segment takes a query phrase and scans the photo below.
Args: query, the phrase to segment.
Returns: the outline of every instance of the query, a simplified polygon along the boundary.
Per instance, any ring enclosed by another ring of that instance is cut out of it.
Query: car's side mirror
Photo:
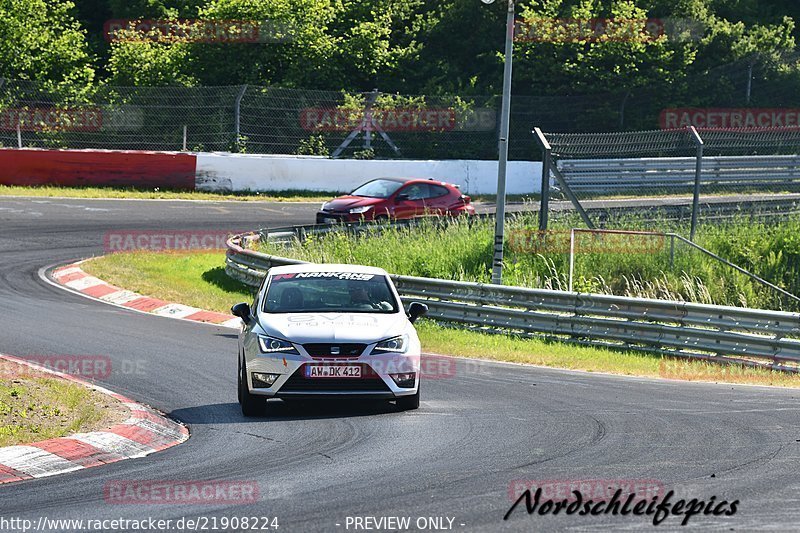
[[[428,313],[428,306],[424,304],[417,302],[412,302],[409,307],[408,311],[408,315],[409,319],[412,324],[420,317]]]
[[[407,194],[398,194],[395,198],[395,202],[398,203],[402,201],[406,201],[409,200],[409,195]]]
[[[245,324],[249,323],[252,317],[251,314],[251,309],[248,303],[239,303],[231,307],[231,313],[236,316],[242,319],[245,323]]]

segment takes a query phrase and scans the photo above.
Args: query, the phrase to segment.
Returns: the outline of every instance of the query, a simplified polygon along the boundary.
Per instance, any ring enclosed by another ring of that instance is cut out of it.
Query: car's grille
[[[302,345],[310,356],[320,358],[359,357],[364,351],[367,344],[358,344],[348,343],[344,344],[330,343],[311,343]]]
[[[362,378],[305,378],[305,365],[303,365],[289,378],[279,390],[278,395],[282,392],[342,392],[346,391],[361,392],[389,392],[390,390],[383,380],[366,365],[362,365]]]

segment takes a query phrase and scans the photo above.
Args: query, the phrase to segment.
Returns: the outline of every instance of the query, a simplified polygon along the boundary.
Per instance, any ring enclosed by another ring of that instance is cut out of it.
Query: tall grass
[[[578,291],[718,304],[790,310],[798,310],[797,302],[787,298],[712,258],[677,241],[671,255],[669,241],[650,238],[648,250],[638,246],[626,248],[620,238],[579,233],[575,237],[576,248],[573,289]],[[457,280],[490,282],[494,225],[492,220],[457,220],[444,224],[432,218],[412,228],[373,229],[356,236],[335,232],[292,242],[290,246],[263,244],[265,251],[313,262],[341,262],[380,266],[392,273]],[[700,227],[696,240],[698,244],[792,293],[800,292],[800,219],[794,216],[774,223],[739,218],[723,222],[707,222]],[[504,283],[519,286],[567,290],[569,277],[568,228],[582,226],[573,216],[555,220],[551,227],[554,233],[549,246],[515,247],[507,242],[505,252]],[[627,216],[605,221],[605,227],[621,229],[653,229],[653,218]],[[523,214],[509,220],[506,231],[508,236],[534,230],[539,224],[534,214]],[[679,223],[661,224],[656,230],[687,235],[687,228]]]

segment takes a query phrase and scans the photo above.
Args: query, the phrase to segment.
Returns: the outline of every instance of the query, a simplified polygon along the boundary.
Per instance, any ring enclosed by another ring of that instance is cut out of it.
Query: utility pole
[[[505,57],[501,119],[498,145],[499,151],[496,209],[496,220],[492,277],[492,284],[502,284],[502,276],[505,214],[506,186],[510,121],[511,88],[513,51],[513,42],[515,30],[515,7],[514,0],[508,0],[505,48]],[[495,0],[481,0],[488,5]]]

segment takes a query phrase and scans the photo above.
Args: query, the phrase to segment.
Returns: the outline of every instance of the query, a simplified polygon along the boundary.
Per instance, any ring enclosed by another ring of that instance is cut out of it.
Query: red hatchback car
[[[454,185],[433,179],[407,178],[379,178],[365,183],[351,193],[324,203],[316,217],[317,223],[357,222],[363,220],[406,219],[429,215],[443,215],[447,216],[474,215],[475,211],[469,196],[465,195]]]

